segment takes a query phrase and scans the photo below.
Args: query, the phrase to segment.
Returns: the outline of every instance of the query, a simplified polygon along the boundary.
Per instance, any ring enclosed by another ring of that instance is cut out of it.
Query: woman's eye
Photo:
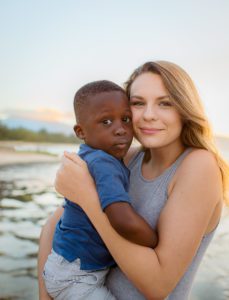
[[[159,102],[160,107],[161,106],[168,107],[172,106],[172,103],[169,101],[163,101]]]
[[[112,124],[112,121],[108,119],[106,119],[101,122],[105,125],[109,125]]]
[[[123,120],[123,122],[128,123],[132,122],[131,121],[131,118],[129,117],[124,117]]]
[[[145,104],[141,101],[131,101],[130,104],[132,106],[141,106]]]

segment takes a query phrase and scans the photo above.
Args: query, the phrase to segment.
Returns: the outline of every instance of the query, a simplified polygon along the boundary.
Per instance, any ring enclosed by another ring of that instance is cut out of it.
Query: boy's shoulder
[[[84,160],[85,160],[89,168],[89,170],[97,168],[105,169],[104,168],[110,169],[114,169],[114,168],[118,169],[122,168],[121,169],[126,168],[123,162],[119,160],[113,156],[104,151],[99,149],[95,149],[85,144],[81,145],[80,144],[79,156]]]
[[[95,149],[87,145],[84,144],[80,146],[79,155],[81,158],[85,160],[88,164],[96,162],[105,161],[115,162],[119,161],[116,158],[102,150],[98,149]]]

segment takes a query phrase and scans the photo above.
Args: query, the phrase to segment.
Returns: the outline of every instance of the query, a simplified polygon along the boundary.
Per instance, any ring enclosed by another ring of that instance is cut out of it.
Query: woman
[[[141,149],[131,149],[126,158],[126,162],[131,171],[130,186],[130,192],[135,210],[143,216],[153,228],[157,228],[159,239],[158,246],[154,249],[141,246],[132,243],[119,236],[110,225],[106,216],[101,210],[96,189],[85,164],[76,155],[66,153],[56,179],[56,190],[66,197],[79,204],[85,211],[104,241],[119,267],[111,271],[107,281],[107,286],[118,300],[129,299],[168,299],[183,300],[188,299],[195,274],[206,249],[211,241],[219,221],[222,207],[222,200],[225,195],[228,184],[228,167],[219,155],[212,141],[211,132],[196,90],[192,81],[185,71],[176,65],[169,62],[160,61],[146,63],[135,70],[126,84],[126,90],[129,97],[133,118],[133,125],[136,139],[142,144]],[[40,274],[43,267],[43,263],[51,249],[50,236],[55,225],[62,213],[62,209],[58,209],[45,228],[41,236],[40,267]]]

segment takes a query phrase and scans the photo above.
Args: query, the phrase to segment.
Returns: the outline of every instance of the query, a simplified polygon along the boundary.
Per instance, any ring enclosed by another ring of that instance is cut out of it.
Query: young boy
[[[122,160],[128,150],[133,138],[133,132],[131,118],[131,113],[128,103],[128,99],[123,89],[110,81],[97,81],[85,85],[77,91],[74,100],[74,107],[77,123],[74,127],[75,134],[86,143],[80,146],[79,154],[87,163],[96,185],[102,208],[107,215],[113,227],[119,234],[133,242],[147,246],[156,247],[157,238],[155,233],[144,219],[135,213],[130,204],[130,198],[128,194],[129,178],[129,171],[124,165]],[[52,252],[49,256],[45,265],[44,276],[47,292],[55,299],[100,299],[115,299],[104,286],[105,277],[110,267],[116,264],[94,227],[80,207],[67,199],[65,199],[64,212],[55,230]]]

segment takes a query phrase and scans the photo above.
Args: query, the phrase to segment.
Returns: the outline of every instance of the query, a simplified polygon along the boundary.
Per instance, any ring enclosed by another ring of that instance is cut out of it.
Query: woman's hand
[[[74,153],[65,152],[62,158],[62,162],[60,167],[56,174],[55,185],[56,191],[73,202],[81,206],[83,209],[88,207],[88,205],[92,205],[92,199],[98,199],[97,194],[94,182],[88,170],[86,162],[82,160],[79,156]],[[97,197],[91,197],[94,193]]]

